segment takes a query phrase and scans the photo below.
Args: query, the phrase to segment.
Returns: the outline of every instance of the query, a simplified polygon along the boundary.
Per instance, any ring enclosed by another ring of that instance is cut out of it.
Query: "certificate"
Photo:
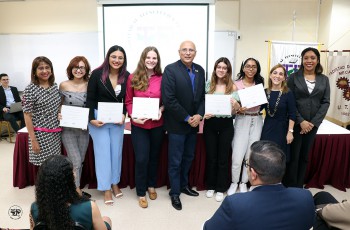
[[[61,114],[62,118],[60,121],[60,126],[65,127],[77,128],[86,130],[87,128],[89,112],[89,108],[86,108],[71,106],[62,105],[61,110]]]
[[[132,114],[132,118],[143,118],[158,119],[159,105],[159,98],[149,98],[137,97],[133,97]]]
[[[119,103],[103,102],[98,102],[97,120],[101,121],[105,123],[117,123],[122,122],[123,108],[123,103]]]
[[[261,105],[267,103],[267,100],[265,92],[262,84],[257,84],[259,85],[252,86],[244,89],[238,90],[239,97],[241,101],[242,107],[250,108]]]
[[[232,111],[231,112],[232,109],[230,99],[231,99],[231,95],[224,95],[210,94],[206,94],[205,97],[205,114],[220,115],[231,115]]]

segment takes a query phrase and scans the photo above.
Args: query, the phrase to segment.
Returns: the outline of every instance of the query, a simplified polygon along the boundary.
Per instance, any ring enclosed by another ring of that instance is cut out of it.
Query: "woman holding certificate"
[[[278,144],[281,148],[285,154],[287,162],[289,161],[290,157],[290,145],[293,140],[293,130],[295,119],[295,111],[296,109],[294,96],[292,92],[288,90],[287,83],[286,84],[287,75],[286,71],[283,65],[278,64],[271,69],[266,92],[268,103],[262,106],[266,112],[266,116],[265,118],[261,136],[261,140],[269,140],[274,142]]]
[[[61,83],[59,89],[61,94],[62,100],[62,105],[71,106],[84,107],[86,106],[87,88],[90,70],[90,66],[86,58],[82,56],[75,56],[70,62],[67,68],[67,75],[69,80],[65,81]],[[67,127],[63,127],[62,136],[62,141],[65,148],[67,152],[68,158],[72,161],[74,169],[75,181],[77,192],[82,196],[82,192],[80,188],[80,181],[82,169],[82,164],[85,158],[85,155],[88,147],[89,141],[89,134],[86,128],[84,131],[83,129]],[[91,197],[90,195],[84,192],[84,195]]]
[[[154,200],[158,197],[155,189],[158,164],[160,151],[164,134],[163,127],[163,120],[162,113],[165,107],[161,105],[161,87],[162,75],[161,62],[158,50],[154,47],[150,46],[145,48],[142,53],[136,69],[128,78],[125,104],[128,112],[131,118],[131,124],[132,130],[131,134],[135,155],[135,172],[136,192],[139,199],[139,206],[143,208],[148,208],[148,203],[146,197],[146,191],[148,191],[149,199]],[[135,100],[140,97],[143,98],[155,98],[159,99],[159,103],[155,104],[155,108],[158,112],[157,118],[143,117],[136,117],[132,110],[136,113],[136,105]]]
[[[263,120],[260,114],[260,106],[255,106],[249,109],[245,107],[239,109],[235,118],[235,125],[234,123],[235,134],[232,143],[232,182],[227,194],[231,195],[236,192],[240,178],[243,160],[247,160],[249,157],[249,153],[251,144],[260,139],[263,124]],[[239,78],[234,82],[238,90],[239,90],[254,86],[258,84],[264,84],[264,79],[260,74],[261,68],[259,62],[253,58],[249,58],[243,62],[241,66],[240,71],[237,76]],[[247,170],[243,170],[241,182],[239,186],[240,192],[247,192],[247,185],[248,179]]]
[[[234,133],[232,115],[220,115],[204,114],[204,120],[205,118],[203,133],[206,146],[206,184],[207,188],[206,197],[210,198],[214,196],[214,192],[216,192],[215,201],[221,202],[224,197],[224,192],[228,189],[229,167],[228,161],[230,152],[230,146]],[[227,95],[231,95],[231,102],[232,112],[237,111],[240,107],[238,100],[237,89],[232,80],[232,69],[230,61],[226,57],[221,57],[215,62],[214,69],[212,73],[211,80],[206,83],[206,94]]]
[[[49,156],[61,154],[61,129],[59,125],[58,115],[60,106],[60,97],[58,88],[55,79],[52,62],[47,57],[39,56],[33,60],[31,72],[31,82],[24,90],[22,102],[25,121],[29,137],[29,162],[39,167]]]
[[[122,157],[122,151],[124,132],[124,123],[126,111],[124,102],[126,86],[126,80],[130,74],[126,71],[127,59],[125,51],[121,46],[115,45],[110,48],[107,53],[104,61],[101,66],[94,70],[89,81],[87,91],[87,107],[90,109],[89,114],[89,132],[93,140],[94,148],[96,174],[98,185],[97,189],[104,192],[104,201],[106,205],[114,205],[113,195],[118,199],[124,195],[118,186],[120,180]],[[112,117],[108,117],[111,113],[115,113]],[[114,119],[119,116],[119,120]]]
[[[296,119],[294,129],[294,140],[291,145],[291,157],[290,162],[287,166],[285,178],[284,183],[285,181],[286,186],[295,187],[303,187],[308,160],[309,151],[312,146],[318,129],[326,115],[330,104],[330,87],[328,77],[322,74],[323,68],[320,63],[320,54],[318,50],[314,48],[308,47],[302,51],[301,56],[302,62],[299,70],[288,78],[287,84],[289,88],[294,94],[296,102]]]

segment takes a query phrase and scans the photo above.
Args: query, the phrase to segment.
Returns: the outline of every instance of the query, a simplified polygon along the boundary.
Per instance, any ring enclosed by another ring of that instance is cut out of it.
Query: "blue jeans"
[[[119,183],[120,179],[121,172],[122,156],[122,152],[124,132],[124,125],[108,124],[104,124],[103,126],[99,127],[89,124],[88,126],[90,134],[93,140],[93,144],[95,160],[95,166],[96,174],[98,185],[98,190],[102,191],[106,191],[111,189],[111,184],[115,185]]]
[[[171,189],[169,195],[172,196],[179,196],[182,188],[188,186],[188,174],[192,164],[193,158],[194,160],[197,133],[182,134],[184,135],[179,134],[175,134],[169,133],[168,136],[169,140],[168,151],[168,172],[170,181]]]

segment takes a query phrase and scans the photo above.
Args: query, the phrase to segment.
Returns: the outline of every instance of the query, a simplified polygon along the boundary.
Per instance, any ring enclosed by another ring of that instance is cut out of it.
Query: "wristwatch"
[[[292,129],[287,130],[292,133],[295,131]]]

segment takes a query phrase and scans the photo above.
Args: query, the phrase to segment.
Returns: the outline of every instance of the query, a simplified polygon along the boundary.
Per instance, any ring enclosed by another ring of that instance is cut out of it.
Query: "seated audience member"
[[[73,165],[69,158],[62,155],[53,155],[44,162],[39,169],[36,185],[36,201],[31,205],[30,214],[30,229],[33,229],[35,225],[41,222],[46,224],[48,229],[53,230],[72,229],[76,221],[87,229],[103,230],[107,229],[111,229],[111,220],[107,217],[102,217],[96,203],[85,198],[79,195],[76,189],[73,172]]]
[[[3,73],[0,76],[1,87],[0,88],[0,109],[1,111],[0,118],[2,118],[6,121],[9,121],[13,129],[16,133],[21,128],[25,127],[24,117],[22,111],[10,113],[10,107],[13,103],[20,102],[22,102],[21,101],[17,88],[12,86],[9,86],[9,78],[7,74]],[[19,127],[17,123],[18,119],[21,122]]]
[[[246,229],[252,230],[257,229],[282,230],[309,230],[313,225],[315,214],[313,201],[311,193],[307,190],[296,188],[287,188],[282,185],[281,182],[286,166],[285,162],[286,160],[285,155],[278,145],[270,141],[257,141],[252,144],[250,149],[251,151],[248,161],[244,164],[247,169],[249,180],[252,186],[250,193],[239,193],[226,197],[220,207],[210,219],[204,223],[204,230],[218,229],[222,230],[229,229]]]
[[[316,208],[317,216],[313,228],[315,230],[343,229],[350,229],[350,219],[349,215],[350,211],[350,201],[344,201],[340,204],[330,193],[323,191],[314,194],[314,201]]]

